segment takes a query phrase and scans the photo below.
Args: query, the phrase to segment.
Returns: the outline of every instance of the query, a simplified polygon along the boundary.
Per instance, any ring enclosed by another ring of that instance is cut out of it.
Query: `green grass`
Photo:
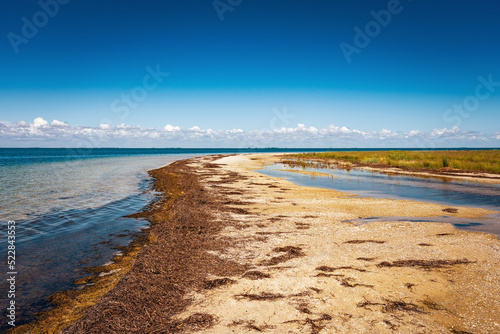
[[[475,151],[362,151],[340,152],[305,153],[289,155],[288,158],[297,158],[303,163],[308,160],[318,160],[326,163],[332,160],[347,162],[354,164],[391,166],[410,169],[417,169],[438,170],[444,168],[450,168],[463,171],[479,172],[500,173],[500,150],[479,150]]]

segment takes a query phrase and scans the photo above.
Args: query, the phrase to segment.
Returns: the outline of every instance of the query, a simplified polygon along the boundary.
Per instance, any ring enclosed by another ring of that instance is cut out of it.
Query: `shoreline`
[[[500,175],[496,174],[476,172],[458,172],[454,173],[450,172],[433,172],[432,170],[426,171],[410,171],[390,166],[379,167],[363,166],[359,165],[352,168],[366,169],[365,170],[377,171],[383,173],[389,174],[404,175],[412,175],[426,177],[444,178],[448,179],[487,183],[494,184],[500,184]]]
[[[491,331],[500,329],[500,299],[496,283],[500,278],[500,242],[494,236],[478,232],[464,232],[442,223],[379,222],[358,226],[340,221],[359,217],[399,215],[416,216],[438,216],[446,206],[409,201],[354,198],[348,194],[326,189],[299,187],[287,181],[266,176],[253,171],[277,158],[275,154],[252,154],[254,155],[208,156],[181,161],[153,171],[156,190],[163,191],[162,200],[136,217],[146,217],[152,221],[147,243],[139,249],[133,265],[114,288],[87,310],[83,316],[61,333],[96,333],[106,330],[222,333],[226,332],[253,333],[257,331],[319,333],[323,330],[368,332],[419,331]],[[492,211],[459,207],[458,217],[480,217]]]
[[[379,172],[383,174],[408,175],[413,176],[429,177],[451,179],[496,184],[500,184],[500,174],[475,171],[467,171],[447,169],[439,170],[411,168],[404,168],[376,163],[366,163],[348,162],[333,159],[331,162],[326,162],[327,168],[333,165],[337,168],[342,169],[359,169]],[[325,162],[319,159],[312,158],[307,160],[323,163]],[[289,158],[286,153],[282,156]]]

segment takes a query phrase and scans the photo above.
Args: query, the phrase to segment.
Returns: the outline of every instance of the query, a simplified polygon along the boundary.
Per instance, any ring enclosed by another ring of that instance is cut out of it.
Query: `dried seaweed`
[[[281,294],[277,294],[266,292],[259,294],[245,294],[235,295],[234,297],[237,299],[243,299],[241,298],[248,299],[253,301],[257,300],[259,301],[268,300],[274,300],[278,299],[285,298],[285,296]]]
[[[441,210],[448,213],[457,213],[458,211],[458,209],[454,208],[446,208],[444,209]]]
[[[215,191],[205,191],[200,182],[201,176],[184,160],[150,172],[155,179],[154,189],[163,193],[161,199],[145,211],[134,216],[147,218],[152,222],[151,233],[156,241],[142,249],[129,273],[109,292],[96,304],[88,309],[82,318],[61,333],[141,332],[156,333],[164,332],[171,333],[187,330],[194,331],[210,327],[218,321],[210,314],[197,314],[183,320],[174,320],[173,316],[186,308],[193,301],[185,297],[187,293],[196,289],[209,289],[232,283],[233,279],[225,278],[206,280],[210,274],[222,277],[242,275],[249,268],[208,253],[207,250],[224,249],[231,240],[213,237],[220,231],[232,222],[228,220],[222,221],[215,215],[228,210],[227,205],[222,203],[228,199],[218,197],[225,193],[230,192],[221,187]],[[239,180],[238,174],[231,174],[223,181]],[[73,316],[82,317],[82,312]]]
[[[416,305],[412,303],[408,303],[400,300],[400,301],[385,300],[385,303],[376,302],[372,302],[365,300],[365,301],[358,303],[356,307],[365,308],[371,310],[369,307],[372,306],[382,306],[382,311],[388,313],[392,313],[398,311],[403,311],[412,312],[423,313],[423,310]]]
[[[270,278],[271,276],[270,274],[264,273],[260,271],[249,271],[242,275],[242,277],[243,277],[255,280],[266,278]]]
[[[387,241],[371,240],[350,240],[343,243],[350,244],[354,244],[371,243],[382,244],[386,242]]]
[[[331,316],[327,314],[322,314],[320,318],[316,319],[307,318],[304,320],[291,320],[284,322],[287,323],[298,323],[304,325],[310,325],[311,327],[311,334],[319,334],[324,327],[325,327],[324,322],[332,320]]]
[[[406,287],[411,291],[412,291],[414,285],[415,287],[415,284],[411,283],[406,283],[405,286]]]
[[[353,270],[361,272],[367,272],[367,270],[365,269],[352,267],[352,266],[331,267],[330,267],[328,266],[321,266],[314,269],[325,272],[332,272],[338,270]]]
[[[382,310],[385,312],[406,311],[412,312],[423,313],[422,309],[421,309],[416,305],[411,303],[407,303],[403,301],[387,301],[383,306]]]
[[[425,269],[440,268],[460,264],[467,264],[473,262],[466,259],[456,260],[419,260],[412,259],[408,260],[400,260],[391,262],[383,261],[376,266],[383,267],[417,267]]]
[[[236,281],[229,278],[218,278],[220,279],[215,279],[206,281],[204,285],[204,289],[213,289],[221,286],[235,283]]]
[[[274,257],[268,260],[261,261],[260,265],[266,265],[266,266],[279,264],[280,263],[288,261],[294,258],[301,257],[305,256],[305,254],[300,247],[292,246],[287,246],[285,247],[279,247],[272,250],[275,252],[284,252],[285,254]]]
[[[221,168],[221,166],[217,164],[210,163],[206,163],[202,166],[205,168]]]
[[[296,308],[299,312],[307,314],[312,314],[311,310],[309,308],[308,304],[304,302],[300,303],[299,303]]]
[[[364,284],[356,283],[353,284],[348,281],[352,280],[353,279],[345,278],[344,278],[340,280],[342,286],[352,288],[359,286],[364,287],[373,288],[373,285]]]
[[[465,331],[459,330],[452,328],[450,330],[451,333],[456,334],[473,334],[473,333]]]
[[[213,315],[201,313],[196,313],[183,320],[175,321],[167,326],[169,327],[163,329],[162,332],[168,328],[168,332],[176,332],[185,331],[186,329],[193,330],[199,330],[206,329],[212,327],[216,323],[216,319]]]
[[[230,324],[227,326],[230,327],[241,326],[247,329],[249,329],[254,330],[258,332],[262,332],[266,330],[266,329],[270,329],[274,328],[274,326],[268,325],[256,325],[254,320],[237,320],[239,321],[234,321]]]

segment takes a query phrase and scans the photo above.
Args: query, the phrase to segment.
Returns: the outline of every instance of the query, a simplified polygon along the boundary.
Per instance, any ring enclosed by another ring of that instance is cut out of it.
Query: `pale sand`
[[[320,172],[308,171],[299,170],[287,169],[278,169],[278,171],[283,171],[296,173],[301,174],[309,175],[314,177],[316,176],[333,177],[333,175],[325,173]]]
[[[231,195],[234,199],[250,202],[250,206],[238,206],[256,214],[231,214],[243,225],[225,228],[224,234],[236,240],[233,247],[218,255],[247,265],[271,277],[254,280],[244,277],[231,277],[236,283],[189,295],[195,302],[177,318],[182,319],[196,313],[207,313],[215,316],[218,320],[216,325],[199,333],[254,333],[259,331],[273,333],[444,333],[464,331],[474,333],[500,333],[500,242],[495,236],[456,230],[449,223],[379,222],[357,226],[340,221],[361,217],[378,216],[442,216],[445,206],[409,201],[361,198],[327,189],[300,187],[282,179],[268,177],[252,171],[277,158],[264,154],[230,156],[214,162],[223,166],[223,171],[236,171],[250,178],[223,186],[247,191],[242,195]],[[411,260],[454,260],[467,259],[475,262],[428,269],[417,267],[381,267],[376,265],[384,261]],[[304,255],[273,265],[262,262],[286,253],[273,251],[276,247],[299,246]],[[458,207],[458,212],[454,216],[472,218],[494,213],[488,210]],[[274,294],[275,300],[248,300],[251,295],[272,296],[265,293]],[[364,243],[345,243],[354,240],[369,240]],[[213,179],[221,178],[215,173]]]

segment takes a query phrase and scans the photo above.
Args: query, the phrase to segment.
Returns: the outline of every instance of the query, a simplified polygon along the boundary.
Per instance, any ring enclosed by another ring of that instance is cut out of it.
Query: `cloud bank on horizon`
[[[5,1],[0,12],[0,29],[3,33],[4,49],[0,56],[0,147],[38,146],[191,147],[196,146],[233,147],[300,146],[329,147],[497,147],[500,118],[500,50],[496,43],[500,29],[500,6],[494,6],[490,0],[444,2],[428,0],[338,1],[315,0],[191,1],[139,0],[111,1],[26,0]],[[274,111],[282,106],[289,107],[289,111]]]
[[[231,129],[223,130],[203,129],[197,126],[185,129],[169,124],[160,129],[128,125],[124,124],[118,125],[102,124],[98,127],[80,126],[71,126],[67,123],[55,119],[50,123],[40,116],[31,123],[21,121],[14,123],[0,122],[0,139],[3,147],[165,147],[228,147],[232,148],[255,147],[310,147],[327,148],[331,147],[418,148],[463,147],[500,147],[500,131],[489,134],[477,131],[467,131],[455,126],[450,129],[435,129],[429,132],[414,130],[408,132],[394,131],[386,129],[379,131],[362,131],[332,124],[320,129],[299,124],[295,127],[285,127],[273,129],[253,130]]]

